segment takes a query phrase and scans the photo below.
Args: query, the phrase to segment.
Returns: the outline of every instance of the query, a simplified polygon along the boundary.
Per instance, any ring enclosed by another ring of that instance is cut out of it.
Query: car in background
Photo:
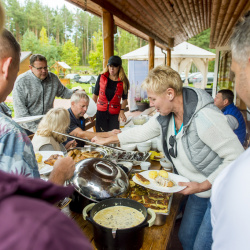
[[[183,71],[180,75],[182,82],[185,82],[186,77],[184,72]],[[188,73],[188,78],[190,75],[190,73]]]
[[[78,74],[67,74],[65,77],[65,79],[75,80],[75,81],[80,78],[80,75]]]
[[[95,84],[96,82],[96,78],[93,76],[79,76],[81,77],[77,79],[76,82],[80,83],[89,84]]]
[[[214,72],[208,72],[207,75],[207,85],[211,85],[213,83],[214,77]],[[203,76],[200,72],[200,74],[194,76],[193,81],[193,83],[199,83],[203,80]]]
[[[188,83],[193,83],[193,80],[195,76],[201,74],[201,72],[193,72],[195,73],[191,73],[188,78]]]

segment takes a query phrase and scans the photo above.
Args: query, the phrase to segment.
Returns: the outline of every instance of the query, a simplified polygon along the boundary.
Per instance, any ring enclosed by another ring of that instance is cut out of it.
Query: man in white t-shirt
[[[222,171],[213,184],[211,202],[212,204],[211,215],[213,230],[213,242],[212,249],[215,250],[231,250],[240,249],[238,250],[250,249],[250,218],[249,214],[250,208],[250,183],[249,179],[250,173],[250,149],[248,148],[241,156]],[[250,106],[250,12],[248,12],[242,20],[237,24],[231,39],[232,59],[231,69],[235,74],[235,80],[236,92],[249,108]]]

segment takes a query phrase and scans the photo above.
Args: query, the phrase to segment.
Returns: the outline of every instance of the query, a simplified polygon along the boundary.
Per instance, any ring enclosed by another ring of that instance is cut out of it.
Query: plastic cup
[[[151,163],[149,162],[141,162],[140,165],[142,170],[148,170],[151,165]]]
[[[124,128],[125,124],[125,122],[121,121],[120,122],[120,128]]]

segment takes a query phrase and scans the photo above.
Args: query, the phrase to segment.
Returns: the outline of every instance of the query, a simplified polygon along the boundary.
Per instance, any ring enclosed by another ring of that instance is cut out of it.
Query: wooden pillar
[[[148,64],[149,70],[150,70],[154,68],[154,49],[155,43],[154,39],[150,38],[149,39],[149,50],[148,54],[150,55],[148,55],[149,61],[149,66]]]
[[[171,49],[169,48],[167,48],[167,66],[171,67]]]
[[[104,9],[102,9],[103,11],[102,15],[103,27],[103,69],[105,68],[108,62],[108,60],[110,57],[110,56],[114,55],[114,21],[113,16],[111,13]]]

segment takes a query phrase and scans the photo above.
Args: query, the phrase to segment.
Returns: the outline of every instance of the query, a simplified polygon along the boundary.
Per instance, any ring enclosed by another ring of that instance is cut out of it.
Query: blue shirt
[[[16,174],[20,174],[31,177],[39,178],[40,176],[37,163],[34,152],[32,144],[29,138],[23,129],[16,123],[13,120],[2,113],[0,113],[0,170],[7,172]]]
[[[80,117],[79,119],[76,118],[71,109],[71,108],[68,109],[70,116],[70,124],[69,128],[67,132],[69,134],[74,130],[77,128],[79,128],[83,130],[84,132],[85,130],[85,121],[84,117]],[[82,147],[86,144],[82,141],[76,140],[77,144],[77,147]],[[68,138],[66,142],[64,144],[65,146],[67,142],[73,140],[70,138]]]

